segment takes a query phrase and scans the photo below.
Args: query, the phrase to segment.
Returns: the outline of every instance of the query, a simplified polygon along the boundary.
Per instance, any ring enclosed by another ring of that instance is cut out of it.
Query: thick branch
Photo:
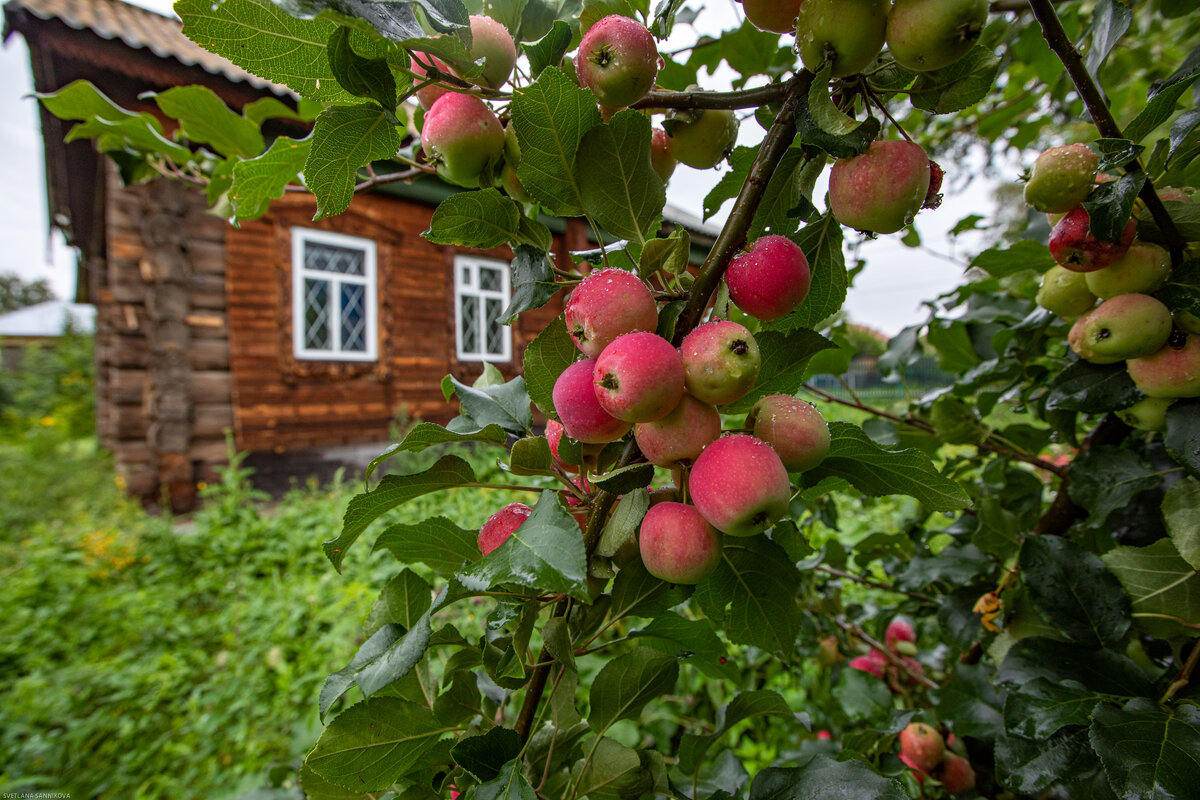
[[[1086,518],[1087,511],[1073,502],[1069,496],[1070,474],[1065,472],[1061,479],[1057,495],[1051,505],[1039,520],[1032,531],[1032,535],[1064,535],[1075,522]],[[1112,413],[1106,415],[1081,445],[1079,452],[1083,453],[1097,446],[1118,444],[1127,437],[1131,429]]]
[[[1125,139],[1124,134],[1112,114],[1098,86],[1086,69],[1081,56],[1068,37],[1056,13],[1050,0],[1029,0],[1029,4],[1043,31],[1044,38],[1065,67],[1102,137],[1113,139]],[[1139,194],[1163,235],[1175,265],[1182,262],[1186,244],[1166,210],[1151,181],[1147,178]],[[1144,170],[1136,159],[1124,168],[1131,173]]]
[[[652,91],[631,107],[638,109],[731,109],[754,108],[764,105],[781,102],[788,94],[790,84],[774,83],[766,86],[746,90],[723,92],[697,91]]]
[[[698,274],[685,307],[677,321],[675,331],[676,344],[698,324],[731,259],[745,243],[748,229],[769,182],[777,166],[794,139],[796,130],[794,115],[798,97],[807,91],[813,78],[812,72],[801,71],[786,86],[787,93],[782,109],[761,145],[729,217]]]

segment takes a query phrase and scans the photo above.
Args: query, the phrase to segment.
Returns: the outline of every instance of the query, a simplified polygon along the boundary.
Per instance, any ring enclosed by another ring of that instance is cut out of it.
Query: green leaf
[[[638,266],[638,273],[644,280],[649,279],[654,272],[659,271],[678,276],[688,269],[691,247],[690,236],[682,226],[676,225],[676,229],[666,238],[651,239],[644,244]]]
[[[188,148],[167,138],[158,120],[148,112],[134,113],[119,107],[87,80],[76,80],[56,92],[36,95],[46,109],[60,119],[84,121],[71,129],[66,141],[95,137],[100,150],[123,149],[125,141],[144,152],[164,154],[179,164],[187,164],[193,156]]]
[[[1174,268],[1169,275],[1167,281],[1154,295],[1173,311],[1187,311],[1200,316],[1200,259],[1192,259]]]
[[[860,429],[850,423],[832,422],[830,426],[831,448],[828,456],[819,466],[805,473],[803,479],[806,486],[814,485],[825,477],[842,477],[864,494],[875,497],[893,494],[902,494],[914,497],[932,511],[950,511],[970,506],[970,499],[961,485],[940,473],[925,454],[915,449],[886,450],[878,446]]]
[[[592,484],[605,491],[615,494],[622,494],[649,486],[654,478],[654,466],[646,463],[638,463],[617,469],[603,475],[592,476]]]
[[[765,396],[778,393],[792,395],[800,389],[809,360],[818,352],[836,347],[834,343],[812,330],[805,328],[800,328],[788,333],[773,331],[758,332],[755,337],[759,347],[762,364],[754,387],[743,398],[720,407],[723,414],[736,414],[748,412],[758,400]]]
[[[693,774],[705,763],[707,751],[731,729],[745,720],[762,716],[773,716],[791,720],[796,717],[781,695],[771,690],[740,691],[728,704],[718,709],[715,732],[708,735],[684,734],[679,744],[678,765],[685,774]]]
[[[627,492],[617,503],[604,528],[596,549],[596,554],[605,557],[613,557],[624,544],[634,537],[649,507],[649,492],[643,488]]]
[[[1200,400],[1177,400],[1166,411],[1166,428],[1164,443],[1169,454],[1190,473],[1191,477],[1200,478]]]
[[[513,584],[553,593],[563,593],[588,604],[586,555],[577,523],[563,510],[554,492],[545,490],[540,496],[530,516],[501,546],[459,573],[458,578],[466,588],[484,590],[496,585]]]
[[[637,111],[623,110],[614,115],[608,123],[591,128],[582,138],[576,156],[576,177],[585,211],[606,230],[620,237],[642,244],[652,237],[659,224],[665,200],[665,186],[651,165],[650,156],[651,125],[649,117]]]
[[[725,646],[707,620],[689,620],[669,611],[652,620],[644,629],[630,631],[629,638],[648,639],[644,644],[676,657],[684,663],[693,665],[709,678],[736,682],[740,680],[741,672],[729,661]]]
[[[1095,713],[1090,733],[1091,742],[1101,759],[1113,790],[1123,800],[1183,798],[1194,795],[1196,778],[1200,773],[1200,710],[1191,705],[1180,705],[1166,713],[1147,698],[1137,698],[1120,709],[1104,704]]]
[[[450,375],[443,380],[444,390],[447,384],[452,387],[460,402],[460,412],[479,426],[498,425],[505,430],[518,435],[529,432],[532,427],[532,413],[530,407],[530,399],[523,376],[519,376],[503,384],[478,388],[467,386]]]
[[[442,201],[434,212],[429,229],[421,235],[434,244],[456,245],[486,249],[494,248],[512,239],[518,231],[520,215],[517,205],[493,187],[481,190],[456,193]]]
[[[1142,395],[1130,377],[1124,363],[1101,365],[1079,360],[1055,375],[1050,382],[1046,403],[1046,411],[1063,410],[1098,413],[1127,408],[1141,399]]]
[[[203,48],[226,58],[252,74],[283,84],[305,98],[330,102],[351,102],[351,97],[339,84],[326,56],[326,44],[337,24],[325,18],[298,19],[285,13],[270,0],[228,0],[215,4],[208,0],[177,0],[173,10],[183,20],[183,33]]]
[[[1064,727],[1085,726],[1090,724],[1092,714],[1098,705],[1105,700],[1106,696],[1092,692],[1077,684],[1070,682],[1060,684],[1050,682],[1042,677],[1013,689],[1007,697],[1004,708],[1004,720],[1009,732],[1028,739],[1045,740]]]
[[[1167,490],[1162,506],[1165,522],[1172,541],[1182,558],[1194,569],[1200,570],[1200,480],[1189,477],[1177,483]]]
[[[509,470],[516,475],[552,475],[553,457],[546,437],[540,436],[523,438],[515,442],[510,453],[509,462]]]
[[[1053,683],[1076,682],[1098,693],[1121,696],[1137,696],[1150,693],[1152,686],[1140,667],[1127,657],[1107,649],[1090,650],[1073,643],[1057,641],[1038,636],[1023,638],[1015,643],[1004,658],[996,677],[997,685],[1021,686],[1041,677]]]
[[[358,169],[372,161],[392,158],[402,144],[402,130],[389,121],[385,112],[375,104],[364,104],[353,106],[331,106],[318,117],[311,136],[312,142],[304,170],[306,184],[317,199],[316,220],[344,212],[352,199]],[[226,2],[238,2],[242,0],[226,0]]]
[[[1097,78],[1100,67],[1132,23],[1132,10],[1127,6],[1114,0],[1103,0],[1096,5],[1093,18],[1088,28],[1091,34],[1091,43],[1084,61],[1084,65],[1093,78]]]
[[[609,661],[593,680],[589,695],[590,711],[588,722],[592,729],[601,735],[619,720],[637,718],[648,703],[670,693],[674,689],[679,673],[679,662],[673,657],[664,655],[653,648],[640,647]]]
[[[502,767],[499,774],[493,779],[474,788],[473,793],[467,795],[475,800],[537,800],[537,796],[532,786],[521,772],[522,763],[519,759],[515,759]]]
[[[447,729],[440,724],[429,710],[393,697],[378,697],[359,703],[336,717],[323,733],[313,749],[305,758],[305,765],[322,778],[339,786],[364,792],[382,791],[398,780]]]
[[[764,769],[755,776],[750,789],[749,800],[851,800],[907,800],[908,796],[897,782],[880,776],[864,763],[856,760],[841,761],[824,754],[818,754],[803,767]]]
[[[578,216],[584,213],[586,205],[582,188],[576,178],[576,153],[585,134],[602,121],[594,96],[590,91],[576,87],[560,70],[551,67],[544,70],[533,85],[516,90],[510,107],[521,147],[521,159],[517,176],[527,191],[553,214],[561,216]]]
[[[232,182],[228,195],[238,221],[256,219],[268,211],[270,202],[283,196],[287,184],[299,183],[299,174],[303,168],[310,151],[311,137],[299,140],[279,136],[272,144],[269,150],[256,158],[235,161],[232,168]]]
[[[845,114],[833,103],[829,89],[831,66],[826,66],[817,73],[810,85],[808,92],[798,99],[795,115],[798,139],[802,144],[818,147],[836,158],[851,158],[864,153],[880,132],[881,124],[873,115],[861,120],[857,120]]]
[[[475,474],[469,463],[457,456],[447,455],[438,460],[433,466],[419,473],[408,475],[386,475],[373,491],[360,494],[351,499],[344,514],[342,531],[337,538],[325,542],[323,548],[330,561],[339,572],[346,552],[366,528],[375,520],[391,509],[422,495],[475,482]]]
[[[1025,586],[1045,619],[1075,641],[1086,647],[1118,644],[1130,628],[1130,603],[1119,582],[1108,570],[1098,556],[1062,537],[1034,536],[1026,539],[1021,549],[1019,562]]]
[[[466,669],[460,669],[453,672],[450,688],[438,695],[434,705],[434,714],[439,721],[447,725],[468,722],[480,713],[482,699],[478,688],[475,673]],[[477,658],[478,652],[472,651]]]
[[[565,323],[561,315],[552,322],[526,347],[523,363],[523,371],[531,399],[544,414],[554,415],[552,395],[553,387],[561,373],[576,360],[579,352],[566,330]]]
[[[643,618],[653,618],[684,602],[693,591],[692,587],[679,584],[669,584],[649,574],[639,559],[624,566],[614,580],[612,588],[612,618],[631,616]]]
[[[1092,143],[1099,152],[1100,160],[1096,171],[1103,172],[1119,169],[1132,162],[1141,156],[1145,148],[1126,139],[1107,139],[1101,138]]]
[[[1184,93],[1200,76],[1194,75],[1188,79],[1174,83],[1154,95],[1140,112],[1124,129],[1125,137],[1134,142],[1140,142],[1151,133],[1173,116],[1177,103]]]
[[[730,641],[740,644],[748,644],[773,652],[791,653],[800,629],[800,614],[795,594],[800,574],[781,547],[763,536],[743,537],[727,537],[723,540],[721,560],[715,572],[697,587],[695,598],[707,617],[722,627]]]
[[[521,751],[522,741],[520,735],[514,730],[498,726],[492,728],[482,735],[463,738],[456,743],[451,751],[454,762],[482,781],[489,781],[499,777],[505,764],[517,758]]]
[[[263,138],[256,123],[233,111],[211,90],[202,86],[178,86],[152,96],[163,114],[179,121],[181,133],[192,142],[210,144],[220,155],[253,158],[262,153],[264,146]]]
[[[747,240],[753,241],[767,234],[782,235],[795,238],[801,221],[815,221],[819,214],[810,199],[816,176],[825,164],[824,158],[806,159],[804,150],[795,146],[787,151],[777,166],[766,187],[747,232]]]
[[[1073,783],[1095,772],[1100,767],[1089,744],[1086,729],[1075,729],[1060,732],[1047,740],[1034,742],[1015,736],[1004,735],[996,740],[995,751],[997,778],[1004,786],[1027,795],[1040,795],[1054,783]]]
[[[832,690],[832,697],[851,722],[864,723],[871,720],[877,721],[891,712],[892,706],[891,692],[884,682],[873,676],[856,669],[844,669],[841,674],[839,682]]]
[[[531,76],[535,81],[546,67],[558,67],[569,48],[569,44],[571,40],[571,29],[567,22],[560,20],[555,20],[549,32],[537,42],[525,45],[523,51],[529,60]]]
[[[910,100],[915,107],[936,114],[948,114],[968,108],[981,100],[993,89],[1000,66],[1000,58],[989,48],[983,45],[976,45],[964,58],[940,70],[920,73],[910,90]]]
[[[992,740],[1004,730],[1001,708],[1004,702],[1002,695],[993,686],[988,670],[980,665],[961,664],[956,667],[950,680],[941,688],[930,693],[931,700],[937,706],[939,718],[950,723],[957,735]]]
[[[350,43],[351,30],[347,27],[338,26],[328,40],[328,59],[339,83],[353,96],[375,100],[386,111],[395,112],[398,96],[397,83],[385,58],[367,58],[355,52]]]
[[[1004,278],[1029,269],[1043,272],[1056,264],[1044,243],[1031,239],[1020,241],[1006,247],[995,247],[984,251],[971,260],[971,266],[980,268],[997,278]]]
[[[846,270],[843,249],[843,237],[841,227],[832,216],[828,214],[815,222],[804,227],[794,238],[808,259],[811,272],[811,282],[809,292],[804,301],[793,311],[779,320],[769,323],[765,327],[772,330],[789,331],[804,328],[814,328],[837,312],[845,301],[849,280]]]
[[[1126,449],[1110,446],[1099,446],[1079,453],[1071,462],[1068,473],[1070,478],[1069,491],[1070,498],[1091,513],[1093,520],[1103,522],[1111,512],[1126,505],[1134,495],[1160,485],[1162,481],[1161,473],[1137,454]]]
[[[364,627],[364,635],[371,636],[385,624],[398,624],[406,630],[412,629],[429,609],[432,603],[431,587],[425,580],[409,569],[404,569],[386,584],[372,608]]]
[[[242,109],[243,116],[259,126],[264,122],[271,119],[285,119],[299,121],[311,121],[316,118],[305,114],[303,108],[295,110],[278,99],[273,97],[264,97],[245,105]]]
[[[406,564],[422,563],[441,575],[449,576],[461,569],[464,564],[474,562],[482,556],[477,543],[477,531],[462,529],[445,517],[436,516],[415,524],[394,524],[385,529],[376,540],[373,550],[387,549],[400,562]]]
[[[512,295],[509,305],[501,314],[507,324],[512,325],[519,314],[525,311],[542,307],[559,291],[560,285],[556,282],[551,263],[545,251],[539,248],[520,243],[514,250],[515,256],[510,265],[512,290]]]
[[[369,481],[376,469],[393,456],[402,452],[421,452],[429,447],[442,444],[466,442],[481,442],[496,445],[505,445],[508,435],[500,425],[492,424],[470,431],[451,431],[435,423],[421,422],[409,429],[402,440],[389,446],[385,451],[369,463],[364,480]]]
[[[1118,180],[1098,185],[1083,204],[1088,213],[1090,232],[1098,239],[1108,242],[1117,242],[1122,236],[1131,216],[1134,204],[1140,191],[1146,180],[1145,172],[1138,171],[1133,173],[1125,173]]]
[[[1104,554],[1103,559],[1124,587],[1132,603],[1132,608],[1140,626],[1156,635],[1172,638],[1190,630],[1171,619],[1161,619],[1157,616],[1139,617],[1144,614],[1163,615],[1194,625],[1200,624],[1200,573],[1182,557],[1171,539],[1162,539],[1144,547],[1117,547]]]

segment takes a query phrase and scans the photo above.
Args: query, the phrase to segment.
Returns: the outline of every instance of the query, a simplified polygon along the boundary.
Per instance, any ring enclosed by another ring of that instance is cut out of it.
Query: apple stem
[[[885,102],[881,100],[878,96],[869,86],[864,84],[864,92],[879,109],[885,118],[890,121],[900,135],[909,142],[913,142],[912,138],[907,133],[901,125],[888,110]]]
[[[1085,66],[1081,56],[1070,40],[1050,0],[1029,0],[1029,6],[1042,29],[1045,40],[1066,69],[1102,137],[1110,139],[1122,139],[1126,138],[1111,112],[1097,84]],[[1183,263],[1186,244],[1166,210],[1148,176],[1138,194],[1146,205],[1164,238],[1171,253],[1173,266]],[[1135,159],[1124,167],[1127,173],[1145,172],[1139,160]]]
[[[1193,643],[1192,649],[1176,680],[1172,682],[1160,700],[1160,705],[1165,705],[1180,690],[1188,685],[1192,673],[1195,669],[1200,658],[1200,640]]]

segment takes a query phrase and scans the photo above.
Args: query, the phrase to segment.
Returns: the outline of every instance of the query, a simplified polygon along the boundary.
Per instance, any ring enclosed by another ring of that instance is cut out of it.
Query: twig
[[[1160,700],[1160,705],[1167,703],[1178,691],[1188,685],[1192,673],[1195,669],[1200,658],[1200,640],[1196,640],[1193,644],[1191,652],[1181,670],[1178,678],[1172,682]]]
[[[688,302],[677,320],[675,331],[676,344],[698,324],[732,257],[745,243],[748,230],[759,203],[776,168],[794,139],[796,131],[794,113],[799,97],[808,90],[813,78],[813,74],[805,70],[799,73],[786,84],[786,96],[783,107],[762,143],[735,203],[734,208],[701,268],[692,287]]]
[[[846,622],[840,619],[834,618],[835,622],[840,628],[878,652],[891,664],[906,674],[914,681],[930,689],[937,689],[941,687],[922,673],[916,672],[882,643],[872,637],[855,624]]]
[[[1043,32],[1044,38],[1063,64],[1089,112],[1096,127],[1103,137],[1113,139],[1125,139],[1124,134],[1112,114],[1099,88],[1087,70],[1080,55],[1068,37],[1050,0],[1029,0],[1029,5]],[[1186,244],[1166,210],[1148,176],[1139,193],[1162,234],[1171,253],[1173,265],[1182,263]],[[1125,166],[1127,174],[1144,171],[1139,161],[1135,160]]]
[[[819,565],[814,569],[840,578],[847,579],[874,588],[893,593],[907,596],[924,602],[935,603],[934,598],[921,592],[913,592],[904,590],[835,568],[824,565]]]

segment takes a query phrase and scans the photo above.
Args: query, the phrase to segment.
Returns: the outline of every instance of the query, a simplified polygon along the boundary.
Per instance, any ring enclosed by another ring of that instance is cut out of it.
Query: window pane
[[[460,324],[459,333],[461,349],[464,354],[476,354],[480,352],[480,346],[478,332],[478,299],[472,296],[461,296],[459,300],[460,308]]]
[[[471,275],[471,271],[469,267],[463,267],[460,272],[460,281],[462,286],[467,287],[472,286]]]
[[[331,329],[329,322],[331,297],[329,281],[305,279],[304,296],[304,348],[311,350],[332,350]]]
[[[305,267],[311,270],[361,276],[365,274],[365,254],[363,250],[310,241],[305,243]]]
[[[502,282],[501,273],[497,270],[492,268],[480,268],[480,281],[482,290],[501,292]]]
[[[504,355],[504,327],[500,318],[503,307],[502,302],[497,299],[489,298],[485,300],[486,322],[487,353],[491,355]]]
[[[367,348],[366,335],[366,314],[365,303],[366,287],[361,284],[347,283],[340,285],[341,305],[341,330],[342,350],[349,352],[365,352]]]

